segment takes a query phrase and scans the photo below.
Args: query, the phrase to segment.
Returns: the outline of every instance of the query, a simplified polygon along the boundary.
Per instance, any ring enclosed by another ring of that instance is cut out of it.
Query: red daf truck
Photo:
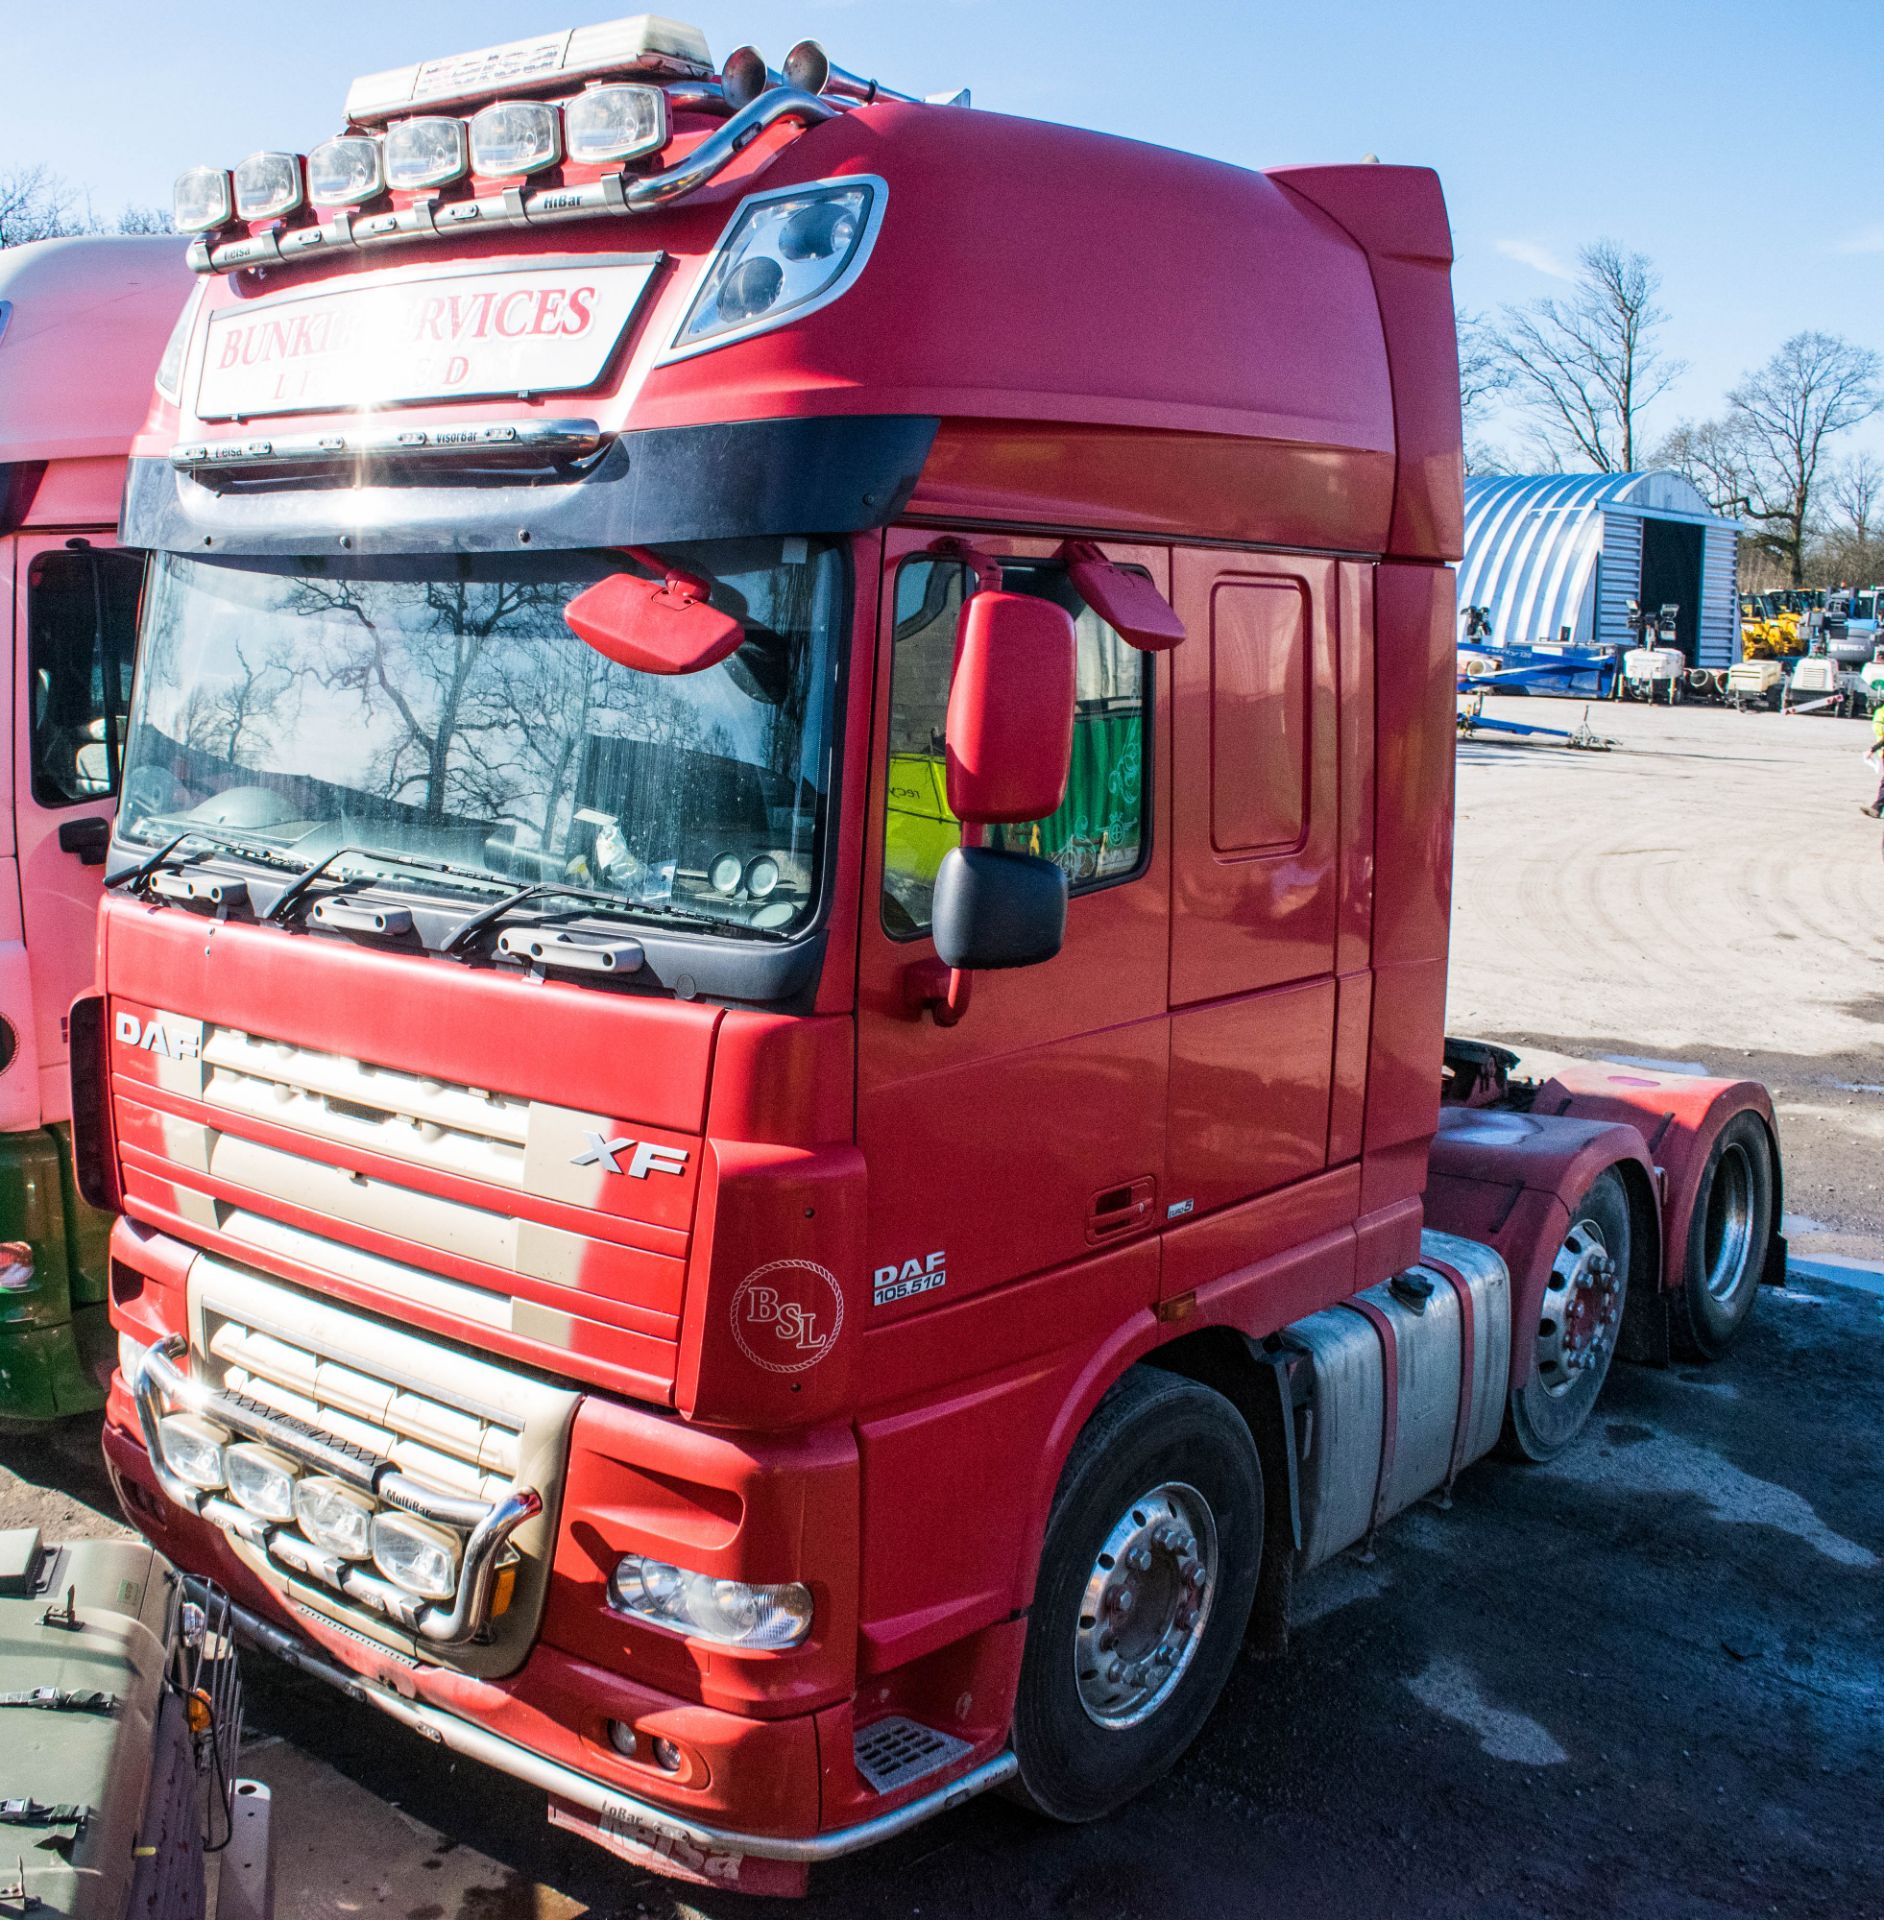
[[[544,1789],[553,1819],[669,1873],[765,1891],[997,1784],[1066,1821],[1102,1815],[1168,1767],[1202,1725],[1247,1634],[1280,1640],[1293,1577],[1353,1545],[1497,1444],[1540,1458],[1570,1441],[1618,1350],[1723,1349],[1780,1249],[1774,1117],[1759,1088],[1598,1067],[1539,1069],[1444,1039],[1461,460],[1447,215],[1430,172],[1374,165],[1253,173],[1117,139],[898,97],[798,46],[777,75],[748,50],[714,68],[697,33],[644,18],[395,70],[356,83],[335,139],[178,183],[204,292],[175,389],[160,392],[127,484],[124,535],[156,550],[94,994],[74,1008],[76,1151],[89,1193],[120,1206],[110,1285],[122,1356],[104,1437],[125,1508],[170,1557],[225,1584],[257,1640],[429,1738]]]
[[[65,1137],[69,1094],[65,1012],[92,975],[97,903],[119,773],[144,555],[120,549],[116,529],[127,451],[149,412],[152,378],[193,288],[176,242],[159,237],[89,237],[44,241],[0,251],[0,661],[6,661],[7,722],[0,746],[0,1422],[47,1419],[100,1405],[114,1350],[105,1305],[108,1216],[89,1210],[74,1192]]]

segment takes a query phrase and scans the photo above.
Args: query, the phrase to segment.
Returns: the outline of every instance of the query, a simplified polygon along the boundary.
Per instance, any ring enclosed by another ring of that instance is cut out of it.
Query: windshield
[[[794,933],[811,919],[831,764],[833,694],[845,593],[840,549],[799,537],[667,548],[660,557],[707,579],[713,603],[742,622],[745,643],[725,662],[694,675],[652,676],[610,662],[575,635],[562,618],[568,600],[611,571],[646,572],[621,554],[595,552],[377,560],[218,561],[162,556],[151,573],[118,830],[131,845],[155,846],[196,824],[288,854],[302,870],[351,846],[461,867],[506,884],[563,881],[616,896],[633,918],[698,918],[775,935]],[[357,876],[373,862],[348,856],[331,870]]]

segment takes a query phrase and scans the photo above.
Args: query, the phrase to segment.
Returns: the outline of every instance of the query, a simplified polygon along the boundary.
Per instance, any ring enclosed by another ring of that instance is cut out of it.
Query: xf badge
[[[609,1174],[625,1174],[630,1178],[645,1179],[653,1172],[683,1175],[689,1155],[687,1151],[623,1137],[608,1138],[599,1133],[584,1131],[585,1148],[570,1158],[573,1166],[594,1166]],[[626,1167],[617,1156],[628,1154]]]

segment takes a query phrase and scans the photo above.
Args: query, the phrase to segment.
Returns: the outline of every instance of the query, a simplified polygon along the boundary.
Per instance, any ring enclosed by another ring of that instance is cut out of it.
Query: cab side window
[[[1004,588],[1052,599],[1074,616],[1077,639],[1076,698],[1071,772],[1062,806],[1046,820],[988,829],[987,845],[1041,855],[1062,867],[1075,894],[1127,877],[1140,869],[1145,841],[1143,766],[1151,665],[1079,599],[1062,567],[1046,562],[1003,562]],[[929,929],[935,873],[945,852],[961,842],[961,826],[947,806],[943,738],[957,620],[973,579],[959,561],[918,557],[903,563],[896,580],[882,919],[892,938],[913,938]]]
[[[44,553],[32,560],[28,580],[27,612],[32,794],[41,806],[56,807],[113,797],[118,787],[144,561],[143,554],[85,549]]]

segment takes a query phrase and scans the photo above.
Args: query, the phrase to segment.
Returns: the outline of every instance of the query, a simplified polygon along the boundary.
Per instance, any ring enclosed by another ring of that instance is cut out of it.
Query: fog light
[[[360,204],[380,193],[384,181],[380,143],[366,135],[342,135],[321,144],[310,152],[306,166],[309,197],[318,204],[347,206]]]
[[[299,157],[289,152],[267,151],[251,155],[234,170],[234,198],[237,215],[246,221],[258,221],[286,214],[299,205],[302,197],[302,178]]]
[[[638,1751],[637,1737],[633,1728],[622,1722],[611,1720],[608,1724],[609,1739],[615,1750],[625,1757],[636,1758]]]
[[[652,1741],[651,1752],[657,1766],[668,1773],[677,1773],[681,1770],[682,1758],[680,1751],[673,1741],[663,1737],[657,1737]]]
[[[811,1630],[813,1606],[810,1590],[800,1583],[757,1584],[694,1573],[644,1556],[628,1554],[619,1561],[610,1582],[611,1601],[621,1611],[689,1635],[729,1645],[757,1649],[779,1649],[797,1645]]]
[[[31,1290],[34,1284],[35,1266],[32,1247],[24,1241],[0,1241],[0,1292],[17,1293]]]
[[[456,1590],[461,1548],[456,1534],[401,1512],[382,1512],[373,1519],[370,1532],[373,1562],[386,1577],[401,1588],[420,1597],[437,1600],[449,1599]]]
[[[592,88],[567,103],[563,112],[568,158],[580,164],[596,164],[633,158],[665,146],[667,137],[666,96],[655,86],[612,84]]]
[[[455,118],[428,116],[395,123],[387,128],[384,138],[384,162],[387,184],[394,189],[409,191],[451,184],[467,172],[467,134],[464,122]]]
[[[296,1464],[286,1456],[267,1446],[247,1442],[224,1448],[223,1463],[230,1492],[243,1507],[262,1518],[281,1522],[294,1519]]]
[[[187,170],[176,179],[173,194],[173,225],[178,232],[189,233],[209,230],[227,223],[232,213],[231,175],[225,170],[199,167]]]
[[[176,1477],[201,1490],[218,1490],[226,1483],[223,1450],[230,1437],[226,1430],[190,1414],[170,1414],[158,1421],[158,1435],[165,1463]]]
[[[469,142],[472,168],[480,175],[496,177],[529,175],[555,164],[561,156],[560,118],[555,107],[541,101],[499,102],[479,111],[469,122]]]
[[[370,1530],[376,1504],[367,1496],[331,1477],[317,1476],[301,1480],[294,1489],[294,1512],[301,1529],[313,1543],[345,1559],[364,1560],[371,1556]]]

